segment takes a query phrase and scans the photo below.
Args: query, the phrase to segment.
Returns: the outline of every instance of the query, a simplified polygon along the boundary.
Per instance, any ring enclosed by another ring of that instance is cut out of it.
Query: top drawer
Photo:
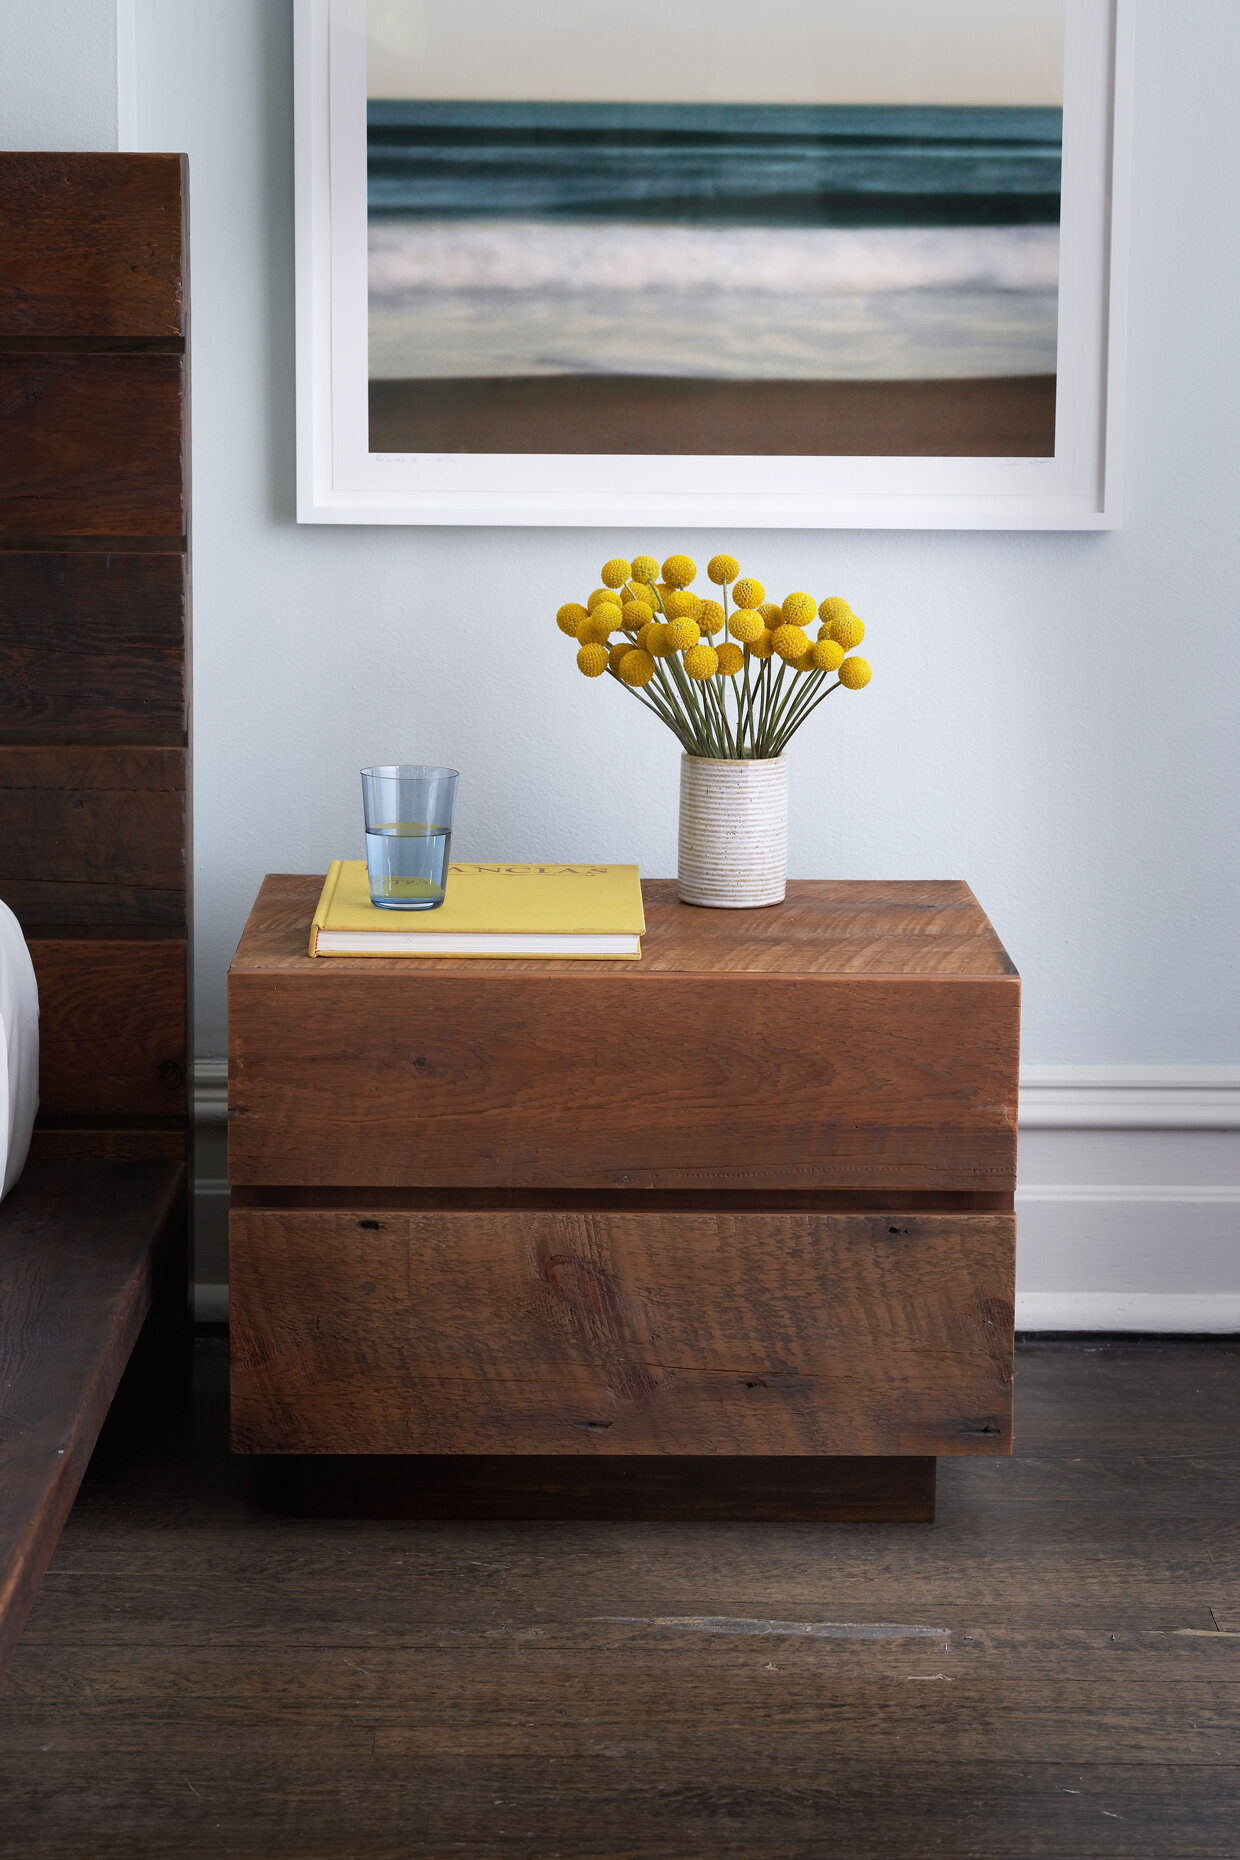
[[[281,973],[234,969],[230,982],[230,1174],[236,1184],[770,1190],[907,1188],[1008,1193],[1014,1188],[1019,991],[1016,976],[645,974],[640,978],[584,962],[473,975],[466,964],[321,961]]]

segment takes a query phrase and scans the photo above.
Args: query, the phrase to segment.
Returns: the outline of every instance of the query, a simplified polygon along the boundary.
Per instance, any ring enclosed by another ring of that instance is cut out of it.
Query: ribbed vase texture
[[[752,908],[781,902],[785,897],[787,842],[787,766],[783,757],[748,761],[711,760],[684,756],[681,762],[679,834],[679,897],[686,903],[721,908]]]

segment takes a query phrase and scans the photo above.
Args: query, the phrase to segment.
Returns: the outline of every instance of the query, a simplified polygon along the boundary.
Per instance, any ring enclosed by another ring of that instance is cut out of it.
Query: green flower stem
[[[637,690],[632,687],[624,686],[625,690],[656,717],[670,729],[687,753],[692,753],[690,746],[681,731],[658,709],[641,695]]]
[[[795,725],[791,721],[805,701],[808,693],[812,694],[824,674],[817,671],[798,673],[794,672],[791,686],[778,713],[772,720],[770,740],[773,744],[778,741],[786,741]],[[778,750],[772,749],[771,754],[778,754]]]
[[[649,686],[644,688],[632,687],[625,685],[626,689],[640,691],[644,701],[658,712],[668,724],[682,734],[685,727],[684,722],[675,710],[668,705],[663,697]],[[616,673],[617,680],[624,685],[625,681]]]
[[[761,737],[760,755],[764,760],[771,754],[769,746],[775,721],[780,713],[781,705],[781,694],[788,671],[787,663],[781,661],[779,673],[768,693],[768,699],[764,709]]]
[[[760,662],[755,699],[754,711],[751,721],[751,730],[753,759],[760,759],[763,753],[761,745],[765,716],[769,699],[769,691],[771,680],[772,659],[768,658]]]
[[[792,686],[780,710],[771,722],[771,740],[786,739],[797,726],[797,712],[817,688],[824,674],[816,672],[795,674]]]
[[[680,691],[683,704],[689,713],[699,718],[701,738],[705,746],[702,753],[706,759],[712,759],[718,752],[718,747],[713,741],[714,732],[707,714],[705,703],[699,698],[695,699],[689,680],[682,667],[679,654],[673,653],[665,660]]]
[[[717,675],[707,682],[706,688],[718,712],[721,729],[723,745],[727,758],[733,760],[737,759],[731,731],[728,721],[725,702],[726,690],[719,687],[727,683]]]
[[[690,749],[690,753],[705,754],[705,750],[700,746],[701,732],[695,708],[691,702],[685,703],[665,668],[668,662],[661,658],[655,658],[656,677],[663,697],[674,714],[681,719],[686,736],[698,747]]]
[[[703,707],[711,716],[712,733],[720,759],[728,759],[728,736],[726,720],[721,711],[720,694],[716,688],[717,679],[713,677],[701,684]]]
[[[827,675],[824,671],[816,670],[804,678],[797,691],[795,701],[789,708],[779,727],[779,735],[785,743],[808,715]]]
[[[713,703],[718,711],[726,756],[731,760],[737,759],[732,729],[727,707],[727,688],[728,680],[718,671],[709,683]]]
[[[746,644],[743,648],[744,656],[744,673],[743,686],[738,696],[738,744],[741,757],[745,759],[745,735],[748,720],[752,710],[752,699],[750,685],[750,666],[751,656],[749,648]]]
[[[736,713],[735,723],[732,727],[732,737],[735,753],[735,759],[744,759],[743,739],[741,729],[741,701],[742,693],[738,674],[733,674],[725,680],[724,700],[726,712],[726,700],[730,694]]]
[[[609,669],[609,676],[653,714],[672,731],[687,749],[687,744],[684,731],[677,719],[660,700],[634,687],[628,686],[616,671]]]
[[[817,698],[808,708],[798,721],[794,728],[799,728],[809,715],[836,690],[842,687],[837,679],[836,684],[832,685]],[[782,753],[782,749],[789,739],[793,731],[789,731],[781,740],[780,750],[776,753]]]
[[[814,671],[811,681],[807,681],[807,689],[801,696],[796,707],[796,720],[790,716],[785,725],[786,736],[801,726],[814,707],[814,702],[831,673],[827,671]]]
[[[753,686],[748,707],[747,724],[750,741],[750,756],[753,760],[757,755],[757,721],[762,689],[764,666],[764,661],[758,661],[756,670],[753,675]]]

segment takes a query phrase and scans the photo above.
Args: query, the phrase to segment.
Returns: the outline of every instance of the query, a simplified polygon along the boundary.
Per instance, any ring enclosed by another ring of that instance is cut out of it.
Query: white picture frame
[[[297,419],[297,521],[370,524],[1094,530],[1119,526],[1127,263],[1133,0],[1067,0],[1056,449],[1054,459],[858,457],[783,458],[517,454],[370,453],[368,446],[366,127],[366,0],[295,0]]]

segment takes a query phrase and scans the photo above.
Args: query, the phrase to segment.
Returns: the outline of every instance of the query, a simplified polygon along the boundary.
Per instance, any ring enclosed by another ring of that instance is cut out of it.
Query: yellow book
[[[310,934],[309,955],[570,958],[639,958],[645,922],[638,868],[633,865],[450,863],[444,902],[435,909],[418,911],[382,909],[370,903],[366,861],[332,861],[315,913]]]

